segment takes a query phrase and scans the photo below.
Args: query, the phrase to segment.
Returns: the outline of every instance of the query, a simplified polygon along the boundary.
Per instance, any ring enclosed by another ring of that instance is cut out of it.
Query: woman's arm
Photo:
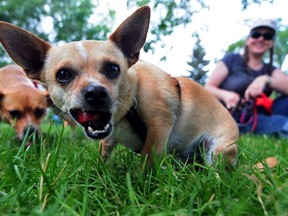
[[[269,86],[273,89],[284,94],[288,95],[288,79],[287,75],[285,75],[283,71],[279,69],[275,69],[272,73],[269,83]]]
[[[284,94],[288,95],[288,78],[280,69],[276,69],[272,72],[271,76],[265,75],[260,76],[255,79],[248,87],[245,92],[245,99],[254,98],[262,94],[266,85],[271,86],[269,87],[273,89]]]
[[[219,87],[228,75],[229,72],[227,66],[221,61],[219,62],[218,62],[210,77],[205,85],[205,88],[217,98],[225,103],[225,104],[227,108],[236,107],[237,104],[240,98],[239,94],[236,93],[231,91],[226,90],[219,88]]]

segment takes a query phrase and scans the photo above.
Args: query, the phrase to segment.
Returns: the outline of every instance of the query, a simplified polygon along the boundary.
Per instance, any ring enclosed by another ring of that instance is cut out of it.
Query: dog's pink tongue
[[[78,119],[79,123],[83,123],[88,122],[94,120],[96,120],[94,119],[98,116],[96,115],[91,113],[85,112],[79,112],[78,117]]]

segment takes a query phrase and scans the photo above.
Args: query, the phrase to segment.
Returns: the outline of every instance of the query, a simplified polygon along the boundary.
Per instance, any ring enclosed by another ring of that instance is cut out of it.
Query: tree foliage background
[[[67,42],[86,39],[93,39],[102,40],[107,38],[107,34],[109,33],[115,17],[115,11],[107,8],[107,12],[97,11],[97,8],[99,4],[98,0],[38,0],[31,0],[27,1],[17,0],[0,0],[0,20],[3,21],[8,22],[31,32],[41,38],[55,45],[64,41]],[[0,52],[0,64],[3,65],[11,61],[5,54],[3,48]],[[52,23],[52,31],[47,31],[48,22]],[[91,16],[97,13],[97,16]]]
[[[89,39],[106,40],[115,22],[117,11],[110,8],[103,10],[99,9],[100,0],[31,0],[27,1],[17,0],[0,0],[0,20],[14,24],[31,32],[54,45],[59,43],[77,40]],[[186,26],[193,21],[193,15],[200,12],[204,8],[209,8],[206,4],[207,0],[126,0],[126,4],[127,8],[135,8],[147,4],[151,6],[154,14],[158,14],[157,20],[151,21],[150,30],[150,36],[144,47],[144,51],[154,51],[157,43],[161,47],[172,47],[173,45],[168,45],[163,42],[163,38],[172,35],[175,30],[180,26]],[[278,48],[275,61],[281,65],[284,57],[288,50],[287,39],[288,32],[287,28],[283,27],[279,33]],[[239,0],[242,4],[242,10],[246,10],[251,4],[260,4],[265,1],[273,4],[273,0]],[[11,62],[11,60],[1,46],[0,48],[0,67]],[[241,40],[236,44],[232,44],[227,51],[232,50],[231,46],[238,50],[241,44]],[[52,24],[52,29],[48,28],[49,23]],[[201,47],[204,52],[206,47]],[[198,59],[199,63],[204,60]],[[161,59],[165,61],[165,56]]]
[[[39,37],[53,44],[61,43],[63,41],[67,42],[77,40],[90,39],[105,40],[110,32],[115,20],[116,11],[108,8],[107,11],[98,11],[99,0],[31,0],[27,1],[17,0],[0,0],[0,20],[8,22],[30,31]],[[161,11],[162,16],[156,22],[151,24],[151,31],[152,39],[148,40],[144,47],[144,51],[153,50],[156,43],[161,43],[163,37],[172,34],[175,26],[185,25],[191,22],[192,15],[203,7],[205,7],[202,0],[194,0],[192,5],[191,1],[155,0],[145,0],[137,1],[127,0],[126,3],[128,8],[141,6],[147,4],[152,5],[153,10]],[[0,51],[0,66],[5,64],[11,61],[2,48]],[[53,26],[51,31],[47,32],[45,23],[48,19]],[[191,9],[193,4],[198,5],[198,10]]]
[[[210,61],[205,59],[206,52],[204,48],[201,43],[201,40],[198,33],[195,32],[193,35],[196,39],[195,45],[192,51],[192,55],[190,56],[191,60],[188,62],[187,63],[190,68],[190,69],[187,70],[189,74],[190,75],[186,76],[194,80],[202,85],[204,85],[207,77],[208,76],[207,73],[209,72],[206,66],[210,63]]]

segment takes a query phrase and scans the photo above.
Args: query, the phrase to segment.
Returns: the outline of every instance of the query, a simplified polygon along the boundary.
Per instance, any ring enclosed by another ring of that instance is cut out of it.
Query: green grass
[[[98,151],[98,143],[85,137],[80,129],[72,130],[68,127],[47,123],[42,127],[43,137],[39,143],[28,148],[25,147],[25,142],[21,143],[15,139],[15,133],[7,124],[1,124],[0,132],[0,215],[115,215],[182,215],[287,215],[288,209],[288,186],[287,169],[288,149],[287,140],[249,135],[242,136],[239,142],[239,152],[238,165],[226,172],[219,159],[216,166],[209,166],[197,164],[191,165],[184,165],[176,163],[171,156],[164,158],[154,169],[141,170],[141,157],[120,146],[115,149],[111,158],[106,162],[102,161]],[[268,169],[261,171],[256,170],[252,165],[270,156],[276,156],[279,162],[276,168],[272,170]]]

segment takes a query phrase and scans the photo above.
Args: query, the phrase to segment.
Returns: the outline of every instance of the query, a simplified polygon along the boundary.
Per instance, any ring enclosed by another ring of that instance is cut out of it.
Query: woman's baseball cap
[[[265,27],[269,28],[274,31],[275,34],[277,30],[277,24],[275,20],[269,19],[263,19],[255,21],[250,30],[250,32],[255,29],[261,27]]]

